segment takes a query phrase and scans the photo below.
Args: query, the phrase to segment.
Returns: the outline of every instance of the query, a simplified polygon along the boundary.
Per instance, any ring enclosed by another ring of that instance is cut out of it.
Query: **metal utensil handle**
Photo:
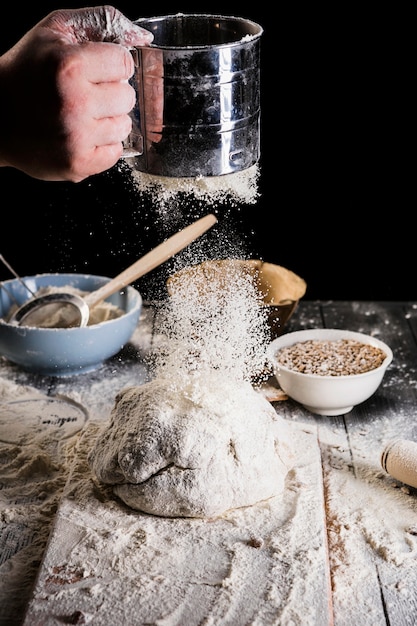
[[[154,248],[117,276],[97,290],[88,294],[84,299],[87,304],[91,308],[108,297],[158,266],[183,249],[209,229],[217,222],[217,218],[213,214],[209,214],[204,217],[189,225]]]

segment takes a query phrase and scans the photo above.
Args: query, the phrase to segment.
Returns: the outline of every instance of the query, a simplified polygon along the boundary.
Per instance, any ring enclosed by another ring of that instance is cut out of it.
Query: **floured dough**
[[[181,385],[166,378],[157,378],[141,386],[127,388],[117,395],[109,422],[105,425],[89,455],[89,463],[99,480],[112,485],[115,494],[131,508],[160,516],[181,517],[211,517],[220,515],[230,509],[251,505],[279,494],[283,491],[286,474],[292,465],[291,441],[289,425],[279,416],[269,402],[247,382],[230,383],[212,373],[213,380],[207,380],[207,372],[203,383],[196,377],[187,378]]]

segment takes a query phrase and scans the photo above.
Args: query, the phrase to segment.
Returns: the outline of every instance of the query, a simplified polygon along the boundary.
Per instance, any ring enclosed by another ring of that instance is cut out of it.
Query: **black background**
[[[332,11],[294,4],[292,9],[275,8],[271,13],[255,6],[240,10],[233,4],[209,2],[167,4],[154,2],[150,5],[121,2],[113,4],[132,20],[142,17],[178,13],[205,13],[242,16],[257,22],[264,28],[261,43],[261,124],[260,197],[256,204],[214,207],[219,220],[213,239],[212,255],[216,257],[216,242],[220,238],[236,241],[244,256],[260,258],[292,269],[307,281],[306,299],[417,300],[414,273],[414,235],[413,218],[415,195],[411,183],[414,176],[409,120],[411,82],[405,78],[393,32],[396,28],[388,15],[381,29],[381,16],[366,15],[343,5]],[[213,208],[184,202],[180,221],[163,225],[151,199],[136,192],[122,163],[108,171],[77,184],[38,181],[10,168],[0,168],[1,212],[0,251],[21,275],[53,271],[79,271],[114,276],[167,236]],[[8,6],[7,28],[2,28],[1,53],[14,44],[24,33],[53,9],[87,6],[81,3],[50,4],[33,2],[22,11],[18,3]],[[169,262],[137,283],[145,298],[158,297],[164,293],[164,279],[171,267]],[[9,271],[0,266],[0,279],[11,278]],[[30,109],[24,123],[30,124]]]

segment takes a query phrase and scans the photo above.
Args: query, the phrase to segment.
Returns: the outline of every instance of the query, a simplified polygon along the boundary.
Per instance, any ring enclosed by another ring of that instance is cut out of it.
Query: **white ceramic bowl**
[[[142,306],[142,297],[136,289],[130,286],[112,295],[107,301],[122,309],[125,313],[119,317],[85,327],[65,328],[40,328],[11,325],[5,321],[15,298],[19,305],[24,303],[30,295],[18,279],[4,281],[0,287],[0,354],[27,371],[50,376],[71,376],[96,369],[106,360],[118,353],[129,340],[137,327]],[[107,277],[86,274],[41,274],[32,276],[22,277],[23,282],[35,293],[41,287],[57,287],[70,286],[83,291],[94,291],[111,279]]]
[[[343,415],[351,411],[353,407],[367,400],[378,388],[393,357],[391,349],[383,342],[375,338],[362,333],[339,329],[312,329],[298,331],[285,334],[272,341],[268,348],[267,355],[275,376],[281,388],[289,397],[303,405],[306,409],[315,414],[331,416]],[[379,366],[364,373],[341,375],[327,375],[304,373],[280,364],[277,359],[277,354],[282,348],[291,346],[296,343],[314,340],[323,341],[335,341],[342,339],[348,339],[379,348],[385,353],[386,357]]]

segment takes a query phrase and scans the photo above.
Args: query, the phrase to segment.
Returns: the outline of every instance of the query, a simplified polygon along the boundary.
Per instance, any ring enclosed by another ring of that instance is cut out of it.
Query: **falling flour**
[[[207,205],[213,206],[221,202],[226,201],[235,206],[240,203],[254,205],[259,198],[258,182],[260,174],[259,165],[257,164],[244,170],[220,176],[185,178],[156,176],[132,168],[130,173],[137,193],[151,193],[155,205],[163,210],[173,205],[179,198],[180,200],[185,196],[191,196],[194,200],[202,201]]]

